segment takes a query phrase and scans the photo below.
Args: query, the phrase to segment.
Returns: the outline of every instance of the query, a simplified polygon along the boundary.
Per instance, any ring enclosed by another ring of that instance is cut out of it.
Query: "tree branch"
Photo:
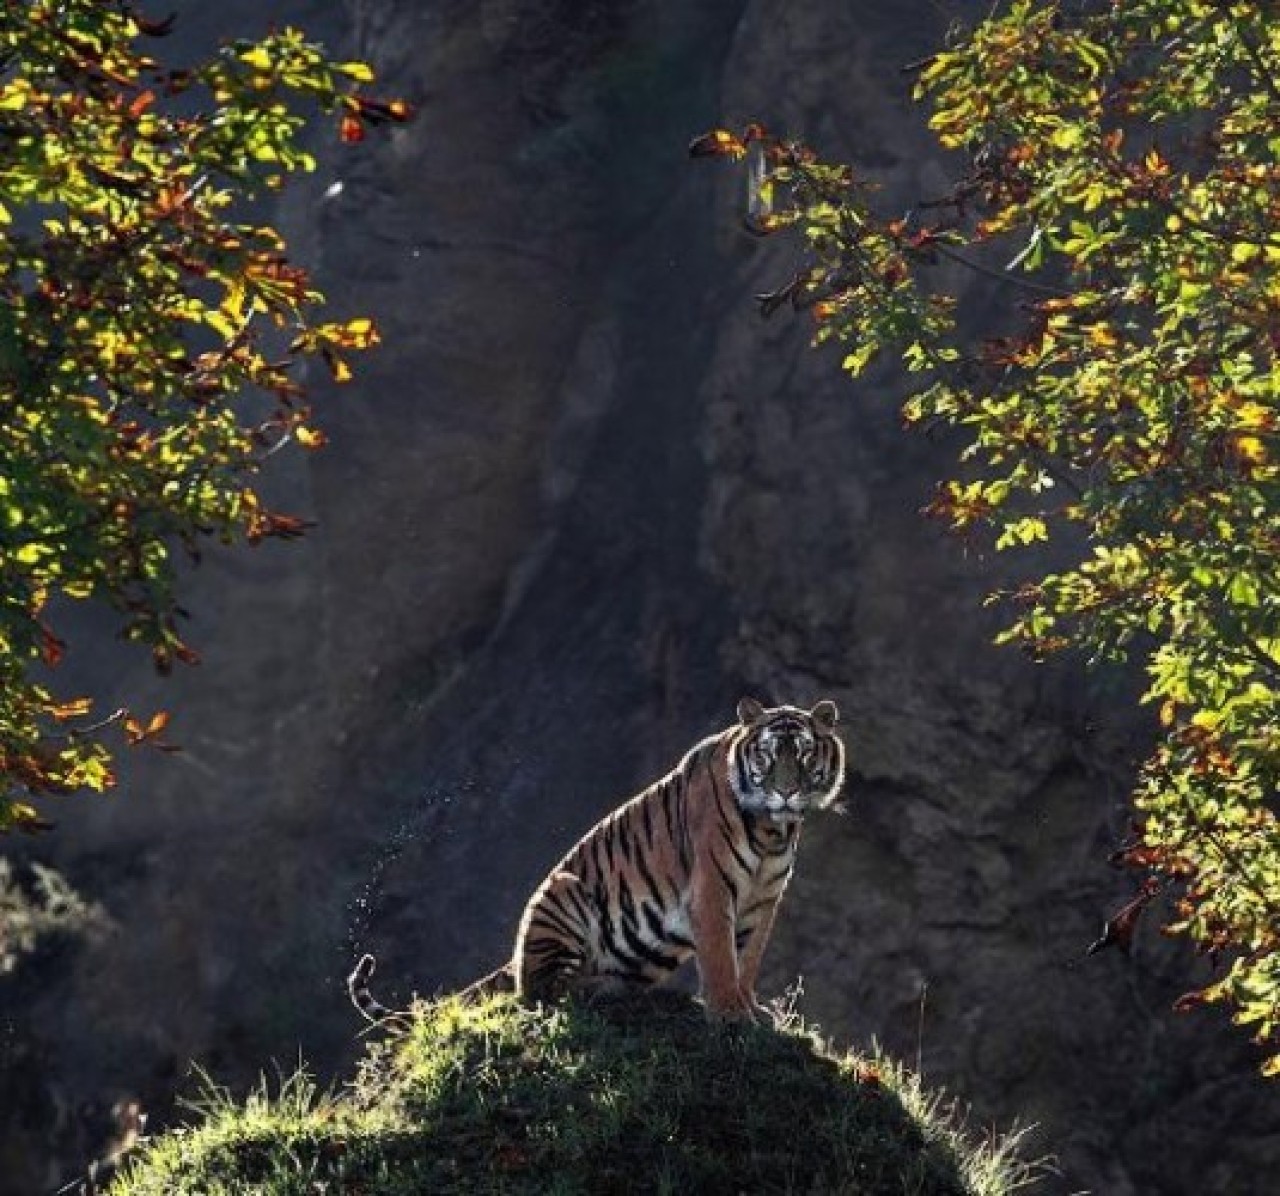
[[[963,256],[947,246],[935,243],[929,247],[945,257],[968,269],[997,281],[1055,297],[1068,297],[1073,293],[1062,288],[1034,282],[1011,273],[990,268]]]

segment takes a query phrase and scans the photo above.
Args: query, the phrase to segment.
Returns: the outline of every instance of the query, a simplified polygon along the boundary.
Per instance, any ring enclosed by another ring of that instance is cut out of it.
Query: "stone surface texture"
[[[932,148],[899,66],[931,51],[953,16],[975,16],[984,5],[808,0],[264,0],[184,1],[178,48],[291,20],[379,67],[382,90],[420,105],[417,122],[347,150],[317,132],[322,169],[274,214],[341,314],[372,314],[386,341],[344,389],[316,380],[330,449],[278,460],[270,483],[280,503],[319,524],[301,544],[213,554],[189,578],[190,631],[206,663],[164,682],[113,642],[104,616],[78,613],[68,625],[82,679],[111,701],[171,710],[181,756],[130,756],[118,795],[69,804],[57,835],[6,850],[57,865],[115,921],[106,939],[47,950],[0,984],[0,1193],[50,1191],[98,1147],[114,1101],[136,1095],[162,1124],[194,1058],[232,1087],[252,1081],[267,1060],[310,1059],[324,1078],[348,1067],[359,1046],[341,980],[360,950],[377,953],[385,998],[456,986],[502,960],[526,894],[581,830],[729,718],[741,692],[774,701],[838,700],[850,751],[849,816],[813,821],[766,966],[766,992],[804,980],[803,1009],[839,1041],[880,1042],[972,1108],[975,1126],[1036,1122],[1030,1151],[1057,1156],[1045,1193],[1264,1194],[1280,1169],[1280,1100],[1256,1076],[1248,1046],[1217,1016],[1174,1016],[1170,1001],[1206,980],[1205,965],[1143,926],[1131,956],[1083,951],[1134,886],[1105,863],[1126,829],[1125,795],[1147,732],[1132,712],[1133,678],[1087,674],[1071,660],[1042,668],[989,644],[1000,618],[981,604],[1019,565],[950,538],[918,515],[956,446],[902,431],[891,370],[851,385],[804,318],[761,320],[750,297],[789,278],[793,251],[743,232],[738,176],[720,164],[689,163],[684,145],[706,128],[758,118],[883,181],[885,202],[904,207],[943,188],[948,165]],[[980,320],[992,293],[951,276]]]

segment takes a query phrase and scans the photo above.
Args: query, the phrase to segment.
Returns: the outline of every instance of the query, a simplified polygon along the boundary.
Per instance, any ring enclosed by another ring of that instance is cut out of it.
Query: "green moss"
[[[201,1104],[195,1124],[168,1132],[143,1148],[111,1188],[112,1196],[357,1193],[367,1196],[407,1196],[419,1193],[857,1193],[861,1196],[1003,1196],[1031,1183],[1031,1169],[1015,1159],[1011,1143],[973,1145],[909,1074],[885,1059],[834,1054],[795,1021],[781,1029],[716,1028],[687,999],[669,996],[594,1008],[528,1009],[505,997],[467,1008],[452,1000],[421,1008],[409,1035],[372,1046],[354,1084],[340,1095],[318,1093],[301,1073],[284,1082],[274,1097],[263,1088],[241,1104],[216,1091]]]

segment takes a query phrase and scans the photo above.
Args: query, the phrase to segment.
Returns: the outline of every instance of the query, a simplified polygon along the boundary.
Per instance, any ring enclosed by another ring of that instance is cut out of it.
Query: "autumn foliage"
[[[1155,903],[1172,910],[1166,931],[1185,936],[1217,963],[1217,979],[1178,1003],[1226,1002],[1266,1049],[1264,1071],[1280,1075],[1280,397],[1275,374],[1280,322],[1280,6],[1212,0],[1141,0],[1073,5],[1017,0],[914,69],[937,136],[960,165],[953,187],[905,212],[879,212],[873,184],[848,167],[822,163],[807,146],[761,133],[709,134],[694,144],[699,156],[743,158],[752,178],[751,231],[791,230],[805,248],[801,272],[759,301],[766,316],[785,306],[812,314],[818,342],[843,345],[843,366],[856,376],[878,355],[892,351],[920,381],[904,409],[909,424],[957,428],[967,438],[957,476],[941,485],[929,509],[959,530],[990,529],[999,547],[1027,551],[1027,583],[1003,597],[1012,613],[1005,638],[1039,657],[1070,646],[1099,659],[1140,658],[1161,735],[1136,784],[1136,833],[1116,857],[1139,872],[1139,889],[1096,946],[1126,945],[1143,910]],[[979,273],[1008,300],[1000,336],[967,336],[937,267]],[[1065,568],[1047,573],[1033,546],[1051,539]]]
[[[96,711],[89,697],[58,692],[58,667],[66,649],[58,624],[70,601],[99,600],[119,612],[122,635],[146,648],[161,671],[198,658],[183,636],[174,569],[178,555],[198,556],[200,540],[249,541],[299,534],[303,521],[268,507],[253,485],[264,459],[291,441],[311,449],[321,444],[297,369],[308,356],[323,360],[339,382],[351,376],[347,355],[377,341],[371,321],[319,322],[320,297],[275,230],[246,220],[242,203],[315,165],[299,142],[310,108],[331,112],[344,135],[409,116],[403,103],[375,101],[357,91],[373,77],[362,63],[334,63],[294,29],[227,45],[211,60],[181,69],[151,56],[173,20],[154,21],[123,0],[31,0],[0,11],[0,829],[44,825],[37,798],[110,786],[112,743],[159,743],[167,716]]]

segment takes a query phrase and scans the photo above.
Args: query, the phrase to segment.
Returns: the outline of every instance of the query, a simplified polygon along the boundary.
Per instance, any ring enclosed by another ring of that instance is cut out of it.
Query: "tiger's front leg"
[[[755,1005],[744,995],[740,982],[734,938],[735,925],[732,896],[725,882],[718,876],[708,876],[708,867],[695,871],[690,899],[690,920],[701,984],[702,997],[709,1013],[726,1019],[755,1021]]]
[[[762,1010],[755,991],[762,959],[771,934],[781,896],[780,892],[763,913],[759,922],[746,944],[739,961],[739,988],[744,1000],[758,1013]]]

